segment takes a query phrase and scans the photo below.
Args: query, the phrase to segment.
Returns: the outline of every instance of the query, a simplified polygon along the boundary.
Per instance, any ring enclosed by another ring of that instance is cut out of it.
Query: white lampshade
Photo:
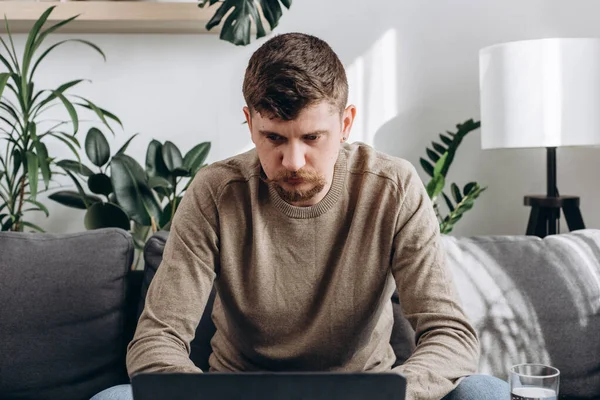
[[[545,39],[514,42],[491,46],[480,50],[481,141],[483,149],[504,148],[577,146],[600,145],[600,39]]]

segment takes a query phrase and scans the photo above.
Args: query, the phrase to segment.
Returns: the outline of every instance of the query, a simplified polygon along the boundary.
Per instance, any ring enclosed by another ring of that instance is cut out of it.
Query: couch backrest
[[[447,236],[443,238],[448,257],[465,310],[478,332],[482,348],[480,371],[506,379],[511,365],[525,362],[548,363],[561,370],[561,398],[600,399],[600,230],[589,229],[540,238],[533,236],[501,236],[461,238]]]
[[[133,243],[130,234],[118,229],[104,229],[74,234],[51,234],[0,232],[0,399],[39,400],[50,399],[73,400],[87,399],[104,388],[128,381],[125,366],[125,348],[131,336],[136,309],[128,301],[129,294],[137,298],[138,293],[132,293],[127,289],[128,277],[133,258]]]

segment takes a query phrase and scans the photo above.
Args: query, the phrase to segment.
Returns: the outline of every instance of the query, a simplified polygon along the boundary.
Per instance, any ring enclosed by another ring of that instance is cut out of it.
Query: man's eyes
[[[284,138],[278,135],[271,134],[266,136],[268,140],[275,142],[280,141]]]
[[[274,134],[270,134],[265,137],[270,141],[273,142],[281,142],[286,140],[285,138],[279,135]],[[303,138],[308,141],[317,141],[320,137],[320,135],[305,135]]]

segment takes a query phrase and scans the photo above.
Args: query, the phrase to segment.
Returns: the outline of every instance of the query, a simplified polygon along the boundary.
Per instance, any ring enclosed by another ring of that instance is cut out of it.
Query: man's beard
[[[273,186],[281,198],[288,203],[294,203],[306,201],[311,199],[322,191],[326,184],[326,179],[315,171],[305,170],[300,170],[296,172],[286,171],[281,172],[271,179],[265,177],[263,180],[271,186]],[[311,185],[306,189],[295,188],[291,190],[284,189],[280,184],[280,182],[287,182],[290,179],[302,179],[302,186]]]

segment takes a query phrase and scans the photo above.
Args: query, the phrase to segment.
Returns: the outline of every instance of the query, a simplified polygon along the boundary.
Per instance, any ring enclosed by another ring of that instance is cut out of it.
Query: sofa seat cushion
[[[540,238],[532,236],[497,236],[468,238],[444,237],[444,242],[465,311],[472,321],[481,341],[480,371],[507,379],[511,365],[522,363],[548,363],[561,370],[560,391],[562,399],[600,399],[600,230],[590,229]]]
[[[53,234],[0,232],[0,399],[45,399],[78,400],[87,399],[104,388],[126,382],[125,349],[129,339],[125,334],[125,303],[127,274],[132,265],[133,249],[131,236],[125,231],[110,228],[74,234]]]

